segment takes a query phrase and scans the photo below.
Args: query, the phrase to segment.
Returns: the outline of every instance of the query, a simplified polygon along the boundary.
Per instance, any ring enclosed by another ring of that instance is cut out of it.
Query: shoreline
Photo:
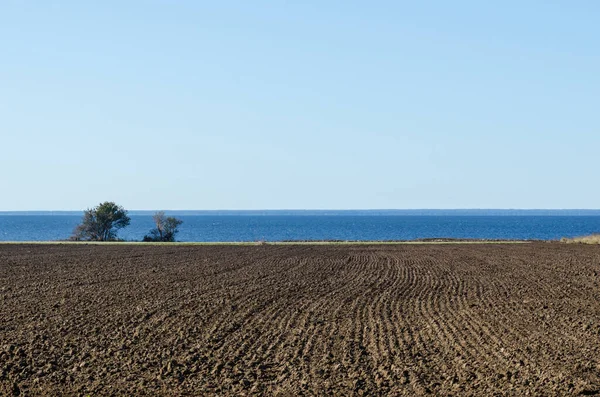
[[[331,240],[308,240],[286,241],[241,241],[237,242],[221,241],[214,242],[210,241],[186,242],[152,242],[130,241],[0,241],[0,245],[105,245],[174,246],[228,245],[251,246],[274,245],[416,245],[439,244],[526,244],[540,242],[544,243],[559,242],[558,240],[524,240],[472,239],[421,239],[417,240],[370,241],[362,240],[351,240],[345,241]]]

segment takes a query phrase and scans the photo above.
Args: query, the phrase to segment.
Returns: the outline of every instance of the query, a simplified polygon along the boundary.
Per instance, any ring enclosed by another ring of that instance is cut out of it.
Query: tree
[[[118,205],[113,202],[104,202],[93,208],[87,209],[84,213],[81,224],[74,229],[71,239],[75,240],[100,241],[113,241],[117,240],[117,231],[129,225],[130,219],[126,211],[123,207]]]
[[[144,236],[143,241],[150,242],[171,242],[175,241],[175,235],[179,232],[178,228],[183,222],[183,221],[174,217],[166,217],[164,211],[159,211],[154,214],[153,219],[155,223],[155,228],[151,229],[149,235]]]

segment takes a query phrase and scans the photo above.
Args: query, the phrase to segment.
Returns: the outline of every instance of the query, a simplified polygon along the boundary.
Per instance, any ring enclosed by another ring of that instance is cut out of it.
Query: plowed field
[[[181,246],[81,245],[0,245],[0,394],[43,395],[413,395],[600,395],[600,247],[551,243],[526,244]]]

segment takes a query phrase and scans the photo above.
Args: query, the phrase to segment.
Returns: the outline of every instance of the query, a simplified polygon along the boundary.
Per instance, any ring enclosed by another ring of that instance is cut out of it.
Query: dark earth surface
[[[600,395],[600,247],[554,243],[523,244],[170,246],[103,245],[0,245],[0,395],[386,395]]]

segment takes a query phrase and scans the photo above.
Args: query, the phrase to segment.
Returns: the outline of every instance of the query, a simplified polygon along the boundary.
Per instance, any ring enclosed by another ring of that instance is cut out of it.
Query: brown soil
[[[526,244],[441,245],[205,246],[0,245],[0,394],[43,395],[451,395],[600,395],[600,247],[551,243]]]

